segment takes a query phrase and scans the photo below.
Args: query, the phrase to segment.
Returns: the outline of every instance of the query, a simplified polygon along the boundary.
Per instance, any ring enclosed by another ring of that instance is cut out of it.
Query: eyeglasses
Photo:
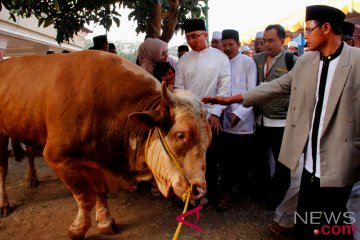
[[[320,27],[320,25],[318,25],[312,28],[305,28],[304,31],[305,34],[309,35],[318,27]]]
[[[189,36],[187,36],[185,37],[186,41],[189,41],[190,39],[195,40],[204,34],[204,31],[203,33],[197,34],[193,34]]]

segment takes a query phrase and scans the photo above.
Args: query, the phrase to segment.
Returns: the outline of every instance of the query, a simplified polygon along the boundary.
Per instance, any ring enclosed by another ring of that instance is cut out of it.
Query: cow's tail
[[[25,152],[21,144],[21,142],[19,142],[19,141],[12,138],[11,139],[11,143],[14,155],[15,160],[19,162],[25,157]]]

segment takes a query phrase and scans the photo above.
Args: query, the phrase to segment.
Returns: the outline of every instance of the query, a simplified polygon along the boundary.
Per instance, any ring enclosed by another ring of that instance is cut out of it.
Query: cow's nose
[[[192,191],[192,199],[194,200],[198,199],[202,197],[206,194],[206,182],[202,181],[203,182],[192,182],[193,186]]]

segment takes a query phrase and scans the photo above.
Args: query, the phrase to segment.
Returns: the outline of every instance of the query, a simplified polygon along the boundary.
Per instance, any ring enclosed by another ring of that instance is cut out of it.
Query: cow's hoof
[[[68,237],[72,240],[80,240],[84,239],[86,233],[89,228],[83,228],[85,227],[80,228],[77,226],[73,224],[69,227],[68,232]]]
[[[38,179],[30,179],[29,182],[29,186],[30,188],[34,188],[39,186],[39,182]]]
[[[119,233],[119,231],[118,227],[115,223],[115,221],[113,218],[111,221],[106,224],[102,223],[103,224],[98,223],[97,226],[99,232],[105,235],[114,235]]]
[[[12,208],[8,205],[1,207],[0,210],[0,218],[2,218],[6,217],[12,212]]]
[[[84,239],[84,235],[80,236],[77,235],[69,231],[68,233],[68,237],[72,240],[83,240]]]

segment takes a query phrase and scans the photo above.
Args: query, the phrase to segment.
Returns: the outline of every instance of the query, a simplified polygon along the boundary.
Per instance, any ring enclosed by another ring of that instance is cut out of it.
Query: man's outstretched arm
[[[218,96],[213,97],[209,96],[206,96],[202,98],[202,101],[205,103],[215,104],[228,105],[235,103],[242,103],[243,99],[242,95],[240,93],[239,95],[229,96],[230,97]]]

